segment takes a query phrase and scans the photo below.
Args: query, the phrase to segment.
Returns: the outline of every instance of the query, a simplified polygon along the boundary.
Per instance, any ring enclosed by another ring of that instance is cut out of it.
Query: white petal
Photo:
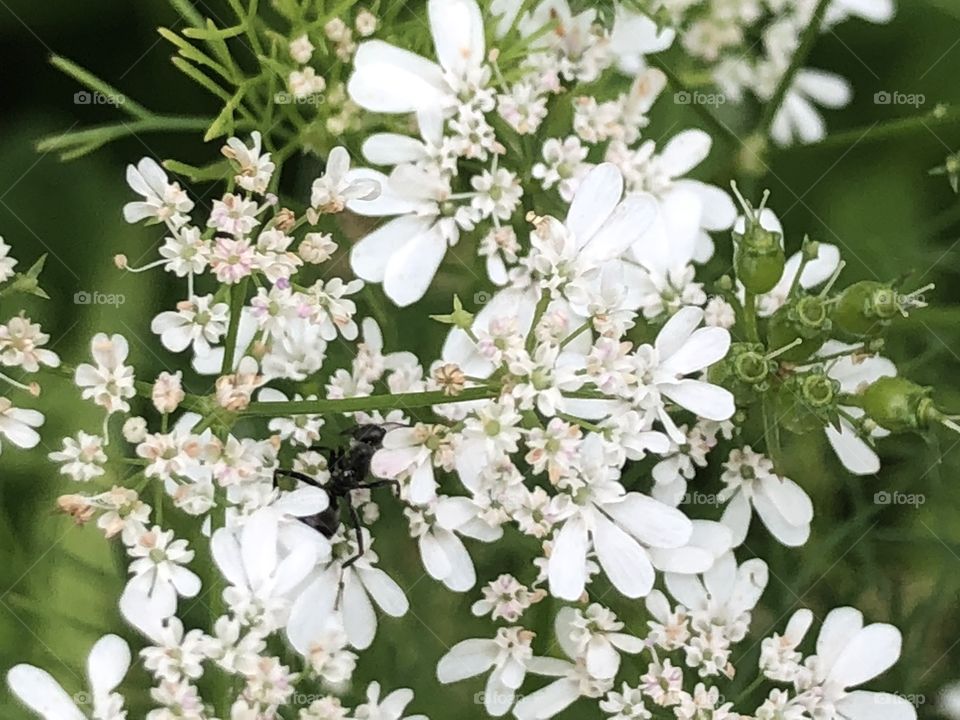
[[[358,241],[351,250],[350,257],[351,267],[358,276],[366,281],[378,283],[383,282],[388,264],[392,257],[411,241],[429,230],[431,223],[430,219],[411,215],[402,215],[391,220]]]
[[[678,350],[663,361],[661,367],[666,371],[681,376],[687,375],[701,370],[717,362],[725,357],[730,347],[730,334],[726,329],[718,327],[702,327],[693,332],[687,340]]]
[[[597,636],[592,639],[587,648],[586,659],[586,666],[589,673],[594,677],[602,679],[611,679],[616,676],[620,666],[620,658],[619,654],[610,642],[602,636]]]
[[[258,511],[248,517],[243,527],[241,535],[241,552],[245,571],[252,588],[258,588],[270,577],[276,567],[277,561],[277,520],[273,513],[266,511]]]
[[[429,287],[446,252],[447,244],[437,227],[433,228],[417,236],[395,252],[388,261],[383,280],[384,291],[391,300],[400,307],[406,307],[421,299]]]
[[[766,477],[760,483],[761,490],[773,503],[787,522],[793,525],[800,525],[809,524],[813,518],[813,505],[807,493],[795,482],[787,478]]]
[[[436,497],[436,491],[437,485],[434,474],[433,467],[431,460],[427,458],[417,466],[411,476],[408,491],[410,502],[416,505],[425,505],[434,501]]]
[[[351,645],[360,650],[368,648],[374,639],[377,627],[377,618],[364,586],[352,568],[343,572],[343,597],[341,606],[344,628]]]
[[[855,691],[840,699],[836,704],[837,711],[850,720],[916,720],[917,715],[915,707],[904,697],[888,693],[861,691]]]
[[[621,502],[604,504],[603,511],[628,533],[648,546],[665,548],[680,547],[686,544],[690,538],[692,531],[691,522],[683,512],[668,506],[640,493],[631,492],[627,494]]]
[[[681,177],[697,166],[708,156],[712,143],[710,135],[701,130],[686,130],[673,137],[664,148],[660,155],[660,159],[672,178]]]
[[[394,133],[378,133],[367,138],[362,145],[362,153],[365,159],[372,164],[389,166],[427,159],[427,152],[423,142],[411,137]]]
[[[594,546],[600,564],[612,584],[625,596],[631,598],[643,597],[652,589],[655,577],[653,568],[647,554],[637,541],[607,519],[600,512],[595,515]]]
[[[453,646],[440,660],[437,666],[437,679],[444,684],[454,683],[486,672],[493,664],[499,652],[498,646],[493,640],[481,639],[469,639],[460,642]]]
[[[611,163],[602,163],[591,170],[579,186],[570,206],[565,224],[572,234],[578,247],[584,247],[608,219],[620,201],[623,191],[623,178],[619,169]]]
[[[733,547],[739,547],[745,539],[749,529],[752,512],[750,501],[743,492],[737,492],[725,508],[720,522],[731,530]]]
[[[803,92],[821,106],[832,108],[840,108],[846,106],[852,98],[852,90],[850,84],[842,77],[833,73],[806,68],[798,72],[795,82],[795,87]]]
[[[556,537],[548,563],[548,577],[550,593],[556,597],[572,601],[578,600],[582,594],[586,583],[586,555],[588,543],[587,529],[583,519],[578,515],[566,521]]]
[[[105,635],[92,648],[88,657],[87,670],[91,689],[94,695],[109,694],[120,685],[130,667],[131,657],[129,646],[123,639],[115,635]]]
[[[696,328],[700,325],[703,318],[703,311],[699,308],[692,306],[686,306],[677,311],[667,322],[658,334],[655,343],[655,348],[661,358],[669,357],[679,350],[687,341]]]
[[[679,382],[659,385],[661,392],[680,406],[708,420],[724,421],[732,417],[736,409],[733,396],[729,391],[724,388],[709,383],[696,380],[686,379]]]
[[[445,555],[448,559],[449,565],[449,572],[443,579],[444,585],[456,592],[464,592],[473,587],[476,582],[476,574],[472,560],[462,541],[454,534],[441,528],[436,528],[435,533]]]
[[[418,541],[418,545],[424,566],[429,575],[435,579],[442,580],[450,574],[452,569],[449,561],[440,543],[432,532],[427,532],[420,537]]]
[[[348,92],[352,99],[362,107],[373,112],[396,113],[406,113],[413,112],[422,107],[437,105],[444,101],[442,70],[438,65],[415,54],[380,41],[374,40],[360,44],[354,60],[355,71],[348,81]]]
[[[79,710],[70,697],[53,677],[45,671],[30,665],[20,664],[11,668],[7,674],[7,682],[12,692],[26,705],[45,720],[85,720],[85,715]]]
[[[402,617],[409,610],[409,603],[403,591],[398,584],[383,571],[377,568],[358,568],[357,570],[366,588],[379,607],[386,613],[394,617]]]
[[[292,606],[287,628],[287,636],[295,649],[302,655],[308,654],[310,646],[320,638],[335,606],[338,588],[339,572],[332,564],[325,572],[315,578],[299,595]]]
[[[563,711],[579,698],[580,694],[578,681],[566,678],[554,682],[522,698],[514,707],[514,716],[519,720],[547,720]]]
[[[438,58],[446,71],[461,73],[466,69],[479,67],[484,59],[485,47],[483,22],[479,7],[474,0],[429,0],[428,11],[431,30]]]
[[[287,593],[300,585],[307,576],[315,567],[318,559],[318,546],[314,544],[296,546],[279,564],[276,571],[273,590],[274,595]]]
[[[844,688],[854,687],[875,678],[895,664],[901,652],[902,638],[900,631],[890,624],[875,623],[862,628],[849,642],[840,653],[829,671],[828,681],[835,682]]]
[[[816,647],[816,653],[824,666],[824,671],[828,672],[842,651],[853,639],[863,627],[863,617],[859,611],[851,607],[841,607],[831,611],[825,618],[818,637]]]
[[[840,419],[841,431],[839,432],[831,426],[825,427],[825,433],[830,444],[841,462],[848,471],[856,475],[870,475],[878,473],[881,466],[879,457],[866,441],[860,438],[847,420]]]
[[[779,541],[789,547],[797,547],[806,543],[810,533],[810,524],[793,525],[784,516],[779,509],[766,494],[761,492],[754,495],[753,500],[753,505],[760,519],[772,535]]]
[[[693,574],[705,572],[713,565],[715,559],[712,553],[706,549],[687,545],[680,548],[653,548],[649,550],[650,557],[655,567],[662,572],[685,574]]]
[[[581,258],[590,262],[599,263],[619,257],[640,239],[654,221],[657,211],[657,203],[650,194],[634,194],[627,198],[615,208],[611,215],[582,249]]]

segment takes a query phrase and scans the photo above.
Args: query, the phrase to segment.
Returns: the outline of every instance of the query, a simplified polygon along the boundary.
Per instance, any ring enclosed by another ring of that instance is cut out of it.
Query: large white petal
[[[420,108],[440,104],[444,96],[444,80],[440,66],[418,55],[378,40],[373,40],[360,44],[354,59],[355,71],[348,82],[348,93],[355,102],[366,109],[374,112],[395,113],[413,112]]]
[[[589,241],[581,250],[581,258],[590,262],[598,264],[619,257],[642,238],[654,221],[657,211],[657,204],[653,196],[644,193],[631,195],[616,207],[610,216]]]
[[[631,598],[642,597],[649,593],[653,586],[655,574],[647,554],[637,541],[598,512],[595,516],[594,545],[597,557],[602,568],[613,585],[625,596]]]
[[[702,327],[692,333],[684,344],[674,353],[662,361],[661,368],[666,371],[681,377],[701,370],[717,362],[725,357],[730,347],[730,334],[726,329],[719,327]]]
[[[701,322],[703,318],[703,311],[699,308],[692,306],[686,306],[677,311],[665,324],[658,334],[654,345],[660,358],[667,358],[680,350]]]
[[[130,667],[131,655],[128,644],[120,637],[111,634],[103,637],[95,643],[89,654],[87,662],[87,672],[92,692],[96,696],[108,694],[119,686]]]
[[[46,720],[85,720],[85,715],[80,711],[66,692],[50,674],[43,670],[30,665],[20,664],[11,668],[7,674],[7,682],[14,695],[32,710]]]
[[[659,386],[662,393],[667,397],[682,407],[708,420],[723,421],[730,419],[736,410],[733,396],[727,389],[698,380],[686,379],[675,383],[664,383]]]
[[[901,651],[902,639],[900,631],[892,625],[881,623],[875,623],[862,628],[848,643],[840,653],[828,673],[828,681],[835,682],[844,688],[854,687],[875,678],[890,668],[898,659]]]
[[[673,508],[643,494],[633,492],[627,494],[621,502],[603,504],[603,511],[628,533],[646,545],[657,548],[672,548],[684,546],[690,539],[692,532],[692,526],[688,517],[680,510]]]
[[[390,166],[404,163],[415,162],[427,159],[427,151],[423,142],[411,137],[395,133],[378,133],[368,137],[363,143],[361,151],[365,159],[372,164]]]
[[[434,227],[411,240],[395,252],[388,261],[384,275],[383,284],[386,295],[400,307],[406,307],[421,299],[429,287],[446,252],[447,244],[438,229]]]
[[[767,476],[760,482],[761,492],[767,496],[777,508],[786,521],[793,525],[800,525],[809,524],[813,518],[813,506],[809,496],[797,483],[787,478],[779,478]]]
[[[431,219],[410,215],[403,215],[391,220],[367,235],[354,245],[350,254],[351,269],[361,278],[369,282],[383,282],[388,264],[394,255],[407,243],[428,231],[431,225]]]
[[[556,536],[548,563],[548,580],[551,594],[562,599],[574,601],[579,599],[584,590],[586,582],[586,556],[588,544],[588,534],[584,519],[578,515],[567,520]]]
[[[830,426],[824,428],[828,440],[840,461],[849,472],[858,475],[870,475],[878,473],[881,466],[879,457],[872,447],[858,435],[848,421],[840,419],[841,432]]]
[[[499,652],[499,647],[495,641],[486,639],[469,639],[460,642],[453,646],[439,661],[436,672],[438,681],[444,684],[457,682],[486,672],[493,664]]]
[[[661,162],[667,170],[671,177],[676,178],[683,176],[699,165],[709,154],[712,143],[710,134],[698,129],[681,131],[667,143],[660,155]]]
[[[864,691],[856,691],[847,695],[836,703],[836,709],[845,718],[852,720],[916,720],[917,715],[915,707],[904,697],[888,693]]]
[[[383,571],[378,568],[358,568],[357,571],[364,585],[377,604],[385,613],[394,617],[402,617],[409,609],[408,599],[398,584]]]
[[[822,672],[828,672],[842,651],[863,628],[863,617],[859,610],[851,607],[840,607],[835,609],[828,613],[820,630],[816,645],[816,653],[822,664]]]
[[[351,567],[343,572],[343,593],[341,606],[344,628],[351,645],[360,650],[368,648],[374,639],[377,627],[377,619],[372,604],[364,586]]]
[[[519,720],[548,720],[563,711],[579,698],[580,694],[578,681],[565,678],[554,682],[522,698],[514,708],[514,716]]]
[[[473,0],[429,0],[428,11],[431,31],[438,58],[441,64],[448,72],[461,73],[466,69],[480,66],[484,59],[485,47],[483,21],[478,4]]]
[[[809,524],[794,525],[788,521],[766,493],[758,492],[753,496],[753,506],[764,525],[777,540],[790,547],[797,547],[806,543],[810,533],[810,528]]]
[[[620,202],[623,191],[623,177],[619,169],[611,163],[602,163],[591,170],[581,183],[570,206],[566,221],[567,228],[571,232],[578,247],[584,247],[604,224]]]

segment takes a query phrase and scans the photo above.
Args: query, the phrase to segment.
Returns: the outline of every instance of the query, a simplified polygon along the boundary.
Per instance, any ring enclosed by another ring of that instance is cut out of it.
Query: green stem
[[[739,706],[741,702],[747,698],[759,687],[765,682],[766,678],[761,674],[754,679],[752,683],[745,688],[737,697],[733,704],[735,707]]]
[[[526,339],[526,348],[527,352],[532,352],[536,345],[536,329],[541,319],[546,312],[551,300],[551,295],[549,290],[544,290],[541,295],[536,307],[532,323]]]
[[[877,123],[867,128],[860,128],[830,135],[823,140],[811,144],[791,146],[780,151],[784,152],[799,149],[834,149],[851,145],[892,139],[923,130],[932,130],[940,126],[960,123],[960,108],[949,110],[935,108],[932,112],[923,115]]]
[[[759,343],[760,339],[757,323],[756,295],[746,290],[743,311],[744,323],[746,330],[747,338],[750,342]]]
[[[233,358],[235,353],[240,320],[247,292],[249,276],[231,287],[230,304],[230,317],[223,361],[221,367],[221,375],[227,374],[233,367]]]
[[[707,106],[700,103],[693,103],[692,107],[712,130],[718,135],[727,138],[735,148],[742,144],[740,137],[725,123],[720,120]],[[688,86],[658,55],[649,55],[646,59],[665,74],[672,88],[678,92],[693,93]]]
[[[800,44],[793,56],[789,66],[781,78],[773,95],[766,105],[759,126],[760,132],[764,137],[768,136],[775,118],[797,73],[806,61],[819,34],[828,5],[831,0],[819,0],[810,23],[806,28]]]
[[[385,394],[362,397],[276,402],[254,402],[241,412],[240,416],[257,417],[275,417],[308,414],[324,414],[395,409],[412,409],[452,403],[496,398],[501,393],[498,388],[489,386],[465,388],[458,396],[451,397],[440,391],[434,391],[415,393]]]

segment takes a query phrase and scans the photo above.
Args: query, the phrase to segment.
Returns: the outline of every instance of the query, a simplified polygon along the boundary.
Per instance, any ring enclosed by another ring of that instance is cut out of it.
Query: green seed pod
[[[839,332],[849,339],[858,339],[878,336],[888,326],[891,320],[902,312],[897,292],[891,285],[873,281],[861,281],[846,288],[841,294],[832,315],[833,320]]]
[[[726,358],[709,369],[708,376],[711,383],[724,387],[732,393],[738,406],[750,404],[759,399],[761,394],[770,388],[770,377],[777,369],[777,363],[766,358],[764,354],[765,350],[762,345],[747,343],[733,343]]]
[[[830,378],[820,371],[790,376],[779,389],[777,398],[779,419],[783,427],[797,435],[817,430],[833,422],[837,414],[837,403],[840,393],[840,383]]]
[[[737,278],[750,294],[764,294],[773,289],[780,280],[783,274],[785,263],[782,234],[765,228],[761,224],[762,211],[770,192],[766,192],[759,208],[755,210],[734,185],[733,189],[745,211],[745,228],[742,234],[735,231],[733,235],[735,246],[734,266]]]
[[[832,328],[828,304],[822,297],[805,295],[791,300],[776,311],[771,318],[767,327],[767,345],[772,348],[786,347],[798,339],[802,342],[779,354],[779,360],[795,363],[801,362],[810,358],[830,336]]]
[[[883,377],[871,384],[863,393],[858,403],[864,410],[868,417],[887,430],[898,433],[925,430],[945,419],[944,415],[937,409],[932,398],[933,388],[920,386],[902,377]]]

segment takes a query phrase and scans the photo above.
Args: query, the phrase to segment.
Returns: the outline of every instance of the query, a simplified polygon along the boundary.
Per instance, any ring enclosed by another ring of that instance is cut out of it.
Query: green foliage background
[[[71,363],[86,357],[89,337],[98,330],[126,334],[141,378],[151,377],[170,362],[148,331],[151,309],[171,305],[182,289],[163,284],[161,274],[135,276],[114,270],[111,257],[123,251],[135,262],[152,251],[159,234],[124,224],[119,209],[130,196],[123,177],[124,166],[146,154],[201,164],[216,153],[193,136],[131,138],[69,165],[34,150],[36,140],[51,133],[117,118],[109,107],[73,104],[77,85],[46,64],[51,52],[74,59],[131,96],[160,110],[216,114],[218,107],[169,65],[170,48],[153,32],[156,25],[176,25],[177,17],[163,0],[86,0],[82,3],[0,0],[0,231],[24,269],[43,253],[50,253],[43,283],[52,300],[28,302],[28,311],[50,333],[55,349]],[[904,629],[902,661],[877,684],[920,698],[920,717],[935,717],[933,701],[939,686],[960,677],[960,455],[957,437],[941,434],[933,438],[898,438],[882,444],[884,468],[879,477],[853,478],[841,469],[818,434],[787,445],[789,474],[811,492],[817,510],[811,540],[803,549],[787,551],[755,528],[745,550],[768,560],[772,579],[755,617],[754,634],[739,649],[753,663],[755,642],[797,606],[810,606],[819,617],[835,605],[856,605],[873,621],[890,621]],[[774,190],[772,203],[786,225],[788,250],[796,250],[803,235],[846,247],[847,278],[892,278],[911,268],[938,286],[929,309],[893,332],[888,352],[914,380],[936,386],[942,406],[960,411],[959,202],[943,179],[926,174],[960,146],[960,126],[920,127],[899,135],[775,154],[762,184]],[[124,572],[94,528],[79,529],[52,511],[54,497],[73,489],[43,457],[65,433],[98,430],[101,418],[66,381],[47,379],[39,406],[48,414],[43,446],[31,454],[6,448],[0,456],[0,671],[22,660],[50,669],[70,691],[82,689],[86,651],[101,633],[122,626],[114,604]],[[858,94],[849,109],[828,114],[832,132],[868,127],[913,110],[874,104],[873,94],[882,90],[925,94],[927,112],[935,103],[960,104],[960,5],[954,0],[901,0],[897,20],[884,28],[853,21],[820,38],[809,64],[838,71],[850,78]],[[486,625],[464,621],[475,595],[455,596],[423,576],[414,544],[406,539],[399,513],[387,503],[376,533],[384,565],[409,589],[413,612],[402,621],[384,620],[374,649],[363,656],[359,680],[383,676],[418,692],[413,710],[435,717],[482,718],[482,708],[472,701],[480,682],[440,688],[433,678],[434,664],[447,647]],[[426,313],[446,310],[453,290],[465,297],[487,288],[449,262],[421,309],[402,312],[385,333],[389,349],[407,348],[429,358],[440,348],[441,333],[423,320]],[[526,563],[476,549],[481,578],[509,571],[529,577]],[[883,490],[922,494],[927,502],[920,507],[875,505],[874,494]],[[126,303],[118,307],[74,304],[74,294],[83,290],[123,294]],[[135,718],[145,709],[145,678],[134,674],[129,680]],[[717,143],[708,169],[722,174],[736,148]],[[7,719],[27,716],[0,688],[0,715]],[[697,115],[672,105],[676,128],[700,124]],[[628,623],[642,624],[642,609],[616,606]],[[545,642],[550,635],[545,602],[535,615]],[[215,18],[224,9],[212,0],[203,11]],[[1,307],[4,319],[15,311],[17,298]],[[690,490],[716,491],[702,481]]]

